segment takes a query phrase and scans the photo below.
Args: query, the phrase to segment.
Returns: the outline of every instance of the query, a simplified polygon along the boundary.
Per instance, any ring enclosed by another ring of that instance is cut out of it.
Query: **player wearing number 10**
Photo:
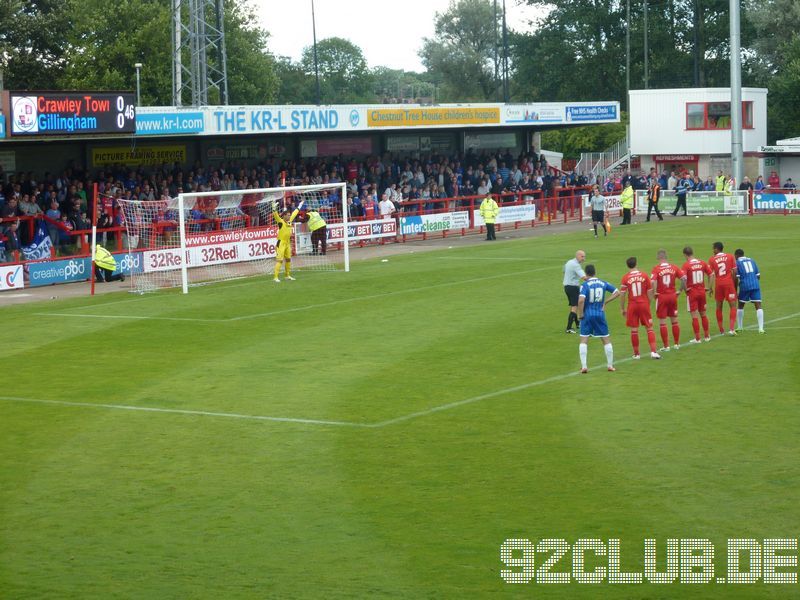
[[[595,277],[596,272],[594,265],[590,264],[585,267],[586,280],[581,287],[578,302],[578,317],[580,321],[580,335],[579,352],[582,368],[580,373],[587,373],[588,337],[600,337],[603,341],[607,362],[607,371],[615,371],[613,364],[613,348],[610,340],[608,327],[604,310],[605,304],[614,300],[619,296],[619,291],[610,284]],[[612,293],[608,300],[604,300],[606,292]]]
[[[691,313],[694,338],[689,343],[700,343],[700,320],[702,320],[702,326],[706,342],[710,342],[709,323],[706,313],[706,298],[705,275],[711,275],[711,269],[705,262],[694,257],[692,247],[686,246],[683,251],[686,261],[682,267],[686,277],[688,309]]]
[[[640,325],[645,326],[647,333],[648,342],[651,352],[651,358],[660,360],[661,356],[656,351],[656,339],[653,329],[650,302],[654,295],[649,276],[637,269],[637,257],[629,257],[626,262],[629,272],[623,277],[620,288],[622,296],[622,313],[626,318],[626,323],[630,330],[631,341],[634,353],[633,358],[640,359],[638,330]],[[628,302],[628,307],[626,312],[626,298]]]

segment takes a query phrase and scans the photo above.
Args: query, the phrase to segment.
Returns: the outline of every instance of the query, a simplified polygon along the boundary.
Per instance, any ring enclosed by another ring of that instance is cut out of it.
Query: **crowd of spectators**
[[[119,200],[166,200],[184,192],[243,190],[284,185],[302,185],[346,182],[351,216],[379,215],[379,201],[387,198],[399,207],[404,201],[414,201],[415,210],[420,201],[538,189],[546,191],[569,183],[549,168],[544,156],[533,151],[514,154],[510,150],[447,155],[436,153],[406,156],[387,153],[358,159],[344,156],[298,160],[276,159],[250,164],[235,161],[212,164],[197,162],[188,168],[180,164],[129,168],[120,165],[91,172],[74,163],[60,173],[0,173],[0,218],[10,220],[17,217],[46,215],[49,229],[54,245],[64,247],[73,242],[71,231],[84,231],[90,227],[90,204],[93,185],[97,184],[100,196],[99,227],[112,227],[122,225]]]
[[[588,185],[598,184],[605,193],[620,193],[630,182],[634,190],[648,190],[653,181],[657,181],[663,190],[676,190],[680,187],[692,191],[721,191],[748,190],[757,192],[763,190],[795,190],[796,186],[790,177],[782,184],[776,172],[772,171],[767,181],[760,174],[754,183],[747,176],[737,185],[730,174],[719,171],[716,176],[709,175],[704,178],[693,172],[685,170],[681,172],[664,170],[659,174],[655,168],[651,168],[649,172],[642,170],[637,174],[632,174],[629,169],[618,170],[612,173],[606,178],[592,176],[579,178],[586,181]]]

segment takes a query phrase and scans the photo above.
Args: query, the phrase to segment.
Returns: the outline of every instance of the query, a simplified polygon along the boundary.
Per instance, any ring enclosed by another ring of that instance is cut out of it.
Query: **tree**
[[[496,93],[496,82],[494,76],[495,37],[498,24],[491,0],[452,0],[448,10],[443,13],[437,13],[435,20],[435,34],[433,38],[424,38],[419,55],[426,68],[441,78],[442,84],[441,98],[446,101],[481,101],[494,100]]]
[[[51,89],[65,63],[66,44],[62,33],[69,25],[67,5],[57,0],[0,0],[0,66],[4,71],[4,85],[9,89],[15,90],[36,89]]]
[[[321,95],[321,102],[325,104],[363,102],[372,100],[371,77],[366,60],[361,49],[351,42],[342,38],[334,37],[321,40],[317,45],[317,57],[319,68]],[[301,64],[305,73],[313,77],[315,73],[314,50],[312,45],[303,50]]]
[[[159,0],[128,0],[112,2],[105,0],[0,0],[9,6],[10,10],[0,10],[0,60],[5,67],[7,86],[19,89],[64,89],[107,90],[136,89],[135,62],[143,63],[141,74],[142,104],[172,105],[172,55],[170,3]],[[267,33],[255,26],[256,18],[244,0],[229,0],[226,4],[225,20],[228,67],[229,95],[232,103],[261,103],[274,101],[277,84],[272,57],[266,51]]]

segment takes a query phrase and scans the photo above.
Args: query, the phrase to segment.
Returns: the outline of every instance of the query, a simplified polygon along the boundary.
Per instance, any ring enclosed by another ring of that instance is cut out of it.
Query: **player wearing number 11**
[[[764,316],[761,303],[760,272],[756,263],[753,259],[745,256],[743,249],[737,249],[734,254],[736,259],[737,273],[739,288],[737,318],[737,324],[739,331],[743,330],[744,307],[746,302],[752,302],[756,310],[756,313],[759,333],[764,333]]]
[[[605,304],[614,300],[620,295],[619,291],[610,284],[595,277],[595,266],[590,264],[585,267],[586,281],[582,284],[578,301],[578,317],[580,321],[580,335],[579,352],[582,368],[580,373],[587,373],[588,337],[600,337],[603,341],[607,362],[607,371],[615,371],[613,364],[613,348],[610,340],[608,327],[604,310]],[[612,293],[608,300],[604,300],[606,292]]]
[[[654,294],[649,276],[637,269],[637,257],[629,257],[626,262],[629,272],[623,277],[620,288],[622,296],[621,305],[622,314],[626,317],[626,323],[630,330],[631,341],[634,353],[632,358],[639,359],[639,325],[645,326],[649,345],[651,352],[651,358],[660,360],[661,356],[656,351],[656,339],[653,328],[650,304]],[[629,303],[626,311],[626,298]]]

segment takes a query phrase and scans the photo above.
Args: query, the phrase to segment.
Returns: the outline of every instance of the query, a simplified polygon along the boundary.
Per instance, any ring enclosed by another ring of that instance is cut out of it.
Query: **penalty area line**
[[[0,396],[0,401],[37,404],[42,404],[72,407],[104,409],[184,415],[223,418],[256,421],[283,422],[310,425],[335,426],[361,428],[370,427],[366,424],[353,422],[298,418],[256,415],[185,409],[175,409],[113,404],[88,403],[48,399],[28,398],[9,396]]]

